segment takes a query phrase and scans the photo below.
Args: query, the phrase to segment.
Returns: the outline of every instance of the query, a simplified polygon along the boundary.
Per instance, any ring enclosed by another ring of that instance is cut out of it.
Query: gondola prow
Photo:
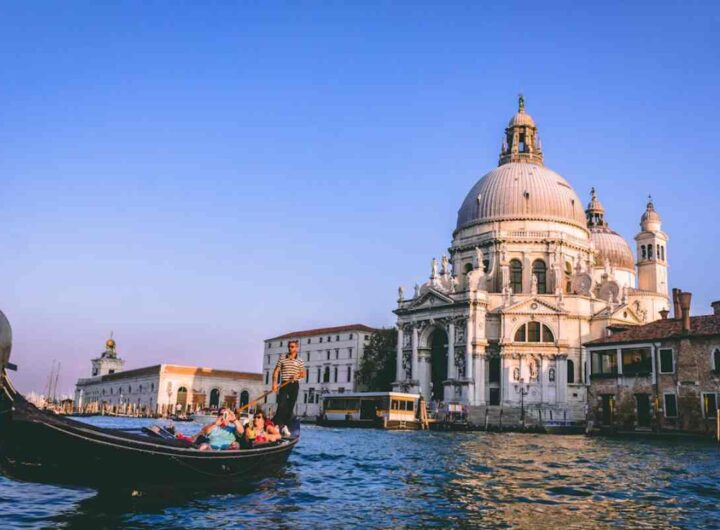
[[[10,324],[4,314],[0,310],[0,388],[3,386],[5,373],[6,369],[16,370],[15,365],[11,364],[9,361],[12,344],[12,332]]]

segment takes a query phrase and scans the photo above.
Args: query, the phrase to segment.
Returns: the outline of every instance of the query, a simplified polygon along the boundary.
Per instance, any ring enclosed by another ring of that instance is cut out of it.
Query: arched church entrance
[[[180,411],[185,411],[187,404],[188,396],[188,392],[186,387],[180,387],[177,392],[176,403],[176,409]]]
[[[220,397],[220,393],[219,389],[215,388],[211,390],[209,404],[210,408],[219,408]]]
[[[431,380],[432,386],[431,395],[431,399],[437,401],[443,401],[445,397],[443,381],[448,380],[448,373],[447,369],[448,361],[448,338],[446,332],[441,329],[435,329],[430,337],[431,359]]]

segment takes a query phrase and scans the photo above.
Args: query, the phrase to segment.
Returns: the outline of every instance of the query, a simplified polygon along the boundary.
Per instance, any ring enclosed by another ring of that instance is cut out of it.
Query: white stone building
[[[610,229],[594,189],[587,209],[566,179],[546,167],[535,121],[526,113],[521,96],[518,110],[507,125],[498,166],[475,183],[460,207],[448,257],[444,256],[439,264],[433,257],[429,281],[417,285],[408,299],[401,287],[396,311],[399,334],[396,390],[422,393],[428,400],[457,401],[484,408],[486,414],[495,408],[532,410],[535,416],[584,420],[588,359],[581,344],[605,335],[612,324],[637,325],[658,319],[660,311],[668,308],[667,239],[651,199],[642,215],[641,230],[637,237],[637,261],[625,239]]]
[[[295,412],[299,416],[315,416],[319,414],[322,396],[331,393],[353,392],[357,390],[355,377],[365,346],[374,332],[379,330],[361,324],[323,328],[292,332],[266,340],[263,359],[263,376],[266,389],[270,390],[270,379],[279,358],[286,355],[288,342],[294,340],[299,342],[299,357],[303,359],[306,369],[306,378],[301,383]],[[275,410],[276,396],[272,393],[268,398],[267,404],[270,411]]]
[[[169,364],[163,364],[123,371],[124,361],[117,356],[115,340],[109,339],[106,343],[106,351],[98,358],[92,360],[92,377],[77,380],[75,396],[76,410],[84,412],[98,412],[102,410],[119,413],[160,414],[192,411],[206,407],[215,408],[222,406],[236,407],[247,403],[263,392],[262,374]]]

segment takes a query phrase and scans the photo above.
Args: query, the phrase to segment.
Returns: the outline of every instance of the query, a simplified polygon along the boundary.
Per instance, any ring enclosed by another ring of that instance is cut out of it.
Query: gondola
[[[299,440],[299,427],[294,428],[292,437],[256,448],[222,451],[200,451],[179,440],[154,439],[140,434],[93,426],[61,416],[43,412],[29,402],[15,389],[7,375],[11,342],[10,325],[0,311],[0,471],[8,477],[28,481],[93,488],[99,490],[126,490],[147,491],[171,488],[222,488],[245,484],[249,481],[274,474],[282,468]]]

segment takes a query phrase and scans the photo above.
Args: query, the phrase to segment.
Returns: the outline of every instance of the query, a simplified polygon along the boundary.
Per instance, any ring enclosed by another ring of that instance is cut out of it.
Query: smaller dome
[[[508,127],[521,126],[527,126],[535,128],[536,126],[533,118],[522,109],[511,118],[508,124]]]
[[[594,244],[597,253],[596,253],[594,265],[602,268],[607,260],[611,266],[625,269],[634,270],[634,257],[631,249],[626,240],[620,235],[606,226],[589,227],[591,240]]]

